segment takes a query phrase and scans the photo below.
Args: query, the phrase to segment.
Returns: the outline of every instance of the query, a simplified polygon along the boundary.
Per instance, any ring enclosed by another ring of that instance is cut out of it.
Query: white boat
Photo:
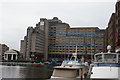
[[[82,57],[81,61],[78,61],[77,58],[77,53],[73,53],[73,55],[70,60],[66,61],[63,61],[62,65],[60,66],[55,66],[53,72],[53,73],[50,80],[80,80],[81,78],[81,80],[87,76],[88,66],[87,62],[82,62],[82,60],[84,60]],[[74,60],[71,59],[74,57]]]
[[[102,80],[120,80],[120,74],[119,76],[120,72],[120,53],[112,53],[110,52],[111,46],[109,46],[107,47],[108,51],[107,53],[98,53],[94,55],[94,62],[95,63],[91,64],[90,69],[91,67],[90,71],[91,69],[90,73],[91,71],[90,78],[93,80],[99,80],[97,79]]]

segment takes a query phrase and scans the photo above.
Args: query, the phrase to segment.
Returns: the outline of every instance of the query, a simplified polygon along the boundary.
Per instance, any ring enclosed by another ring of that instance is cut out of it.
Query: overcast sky
[[[29,26],[31,26],[35,27],[36,23],[40,22],[40,18],[44,18],[51,19],[54,17],[57,17],[64,22],[68,23],[71,27],[73,27],[92,26],[99,27],[100,29],[104,29],[106,28],[110,17],[113,12],[115,12],[115,4],[117,0],[7,0],[1,0],[0,3],[0,39],[0,43],[5,44],[7,44],[10,48],[11,49],[15,49],[19,50],[20,48],[20,40],[23,39],[26,34],[28,25]]]

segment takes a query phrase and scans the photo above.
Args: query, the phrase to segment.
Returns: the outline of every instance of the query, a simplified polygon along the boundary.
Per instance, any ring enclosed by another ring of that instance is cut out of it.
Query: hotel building
[[[64,23],[56,17],[55,17],[52,19],[41,18],[39,23],[35,25],[37,26],[35,27],[28,27],[27,31],[27,35],[24,38],[24,40],[21,40],[21,47],[20,52],[23,56],[23,58],[30,59],[43,59],[45,60],[55,58],[66,58],[71,56],[76,51],[76,47],[77,45],[77,49],[78,57],[80,56],[78,55],[86,55],[89,59],[92,58],[91,55],[93,56],[95,53],[99,52],[103,52],[104,33],[105,31],[104,29],[100,29],[97,27],[83,27],[71,28],[68,23]]]

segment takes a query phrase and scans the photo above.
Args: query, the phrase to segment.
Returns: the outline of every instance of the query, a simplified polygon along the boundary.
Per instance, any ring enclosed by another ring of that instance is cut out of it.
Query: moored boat
[[[90,78],[93,80],[98,80],[96,79],[103,80],[120,80],[120,78],[118,74],[119,74],[120,66],[120,53],[112,53],[110,52],[111,46],[106,47],[108,48],[108,52],[106,53],[98,53],[94,55],[94,63],[90,65],[92,66],[90,67],[91,69]]]
[[[38,66],[45,65],[43,63],[33,63],[34,66]]]
[[[82,80],[83,78],[87,78],[87,75],[89,67],[87,62],[83,62],[82,60],[84,59],[82,57],[81,61],[77,59],[77,53],[73,53],[73,55],[70,60],[69,60],[62,61],[64,62],[60,65],[62,66],[55,66],[53,72],[52,77],[51,75],[51,80],[80,80],[81,79]]]

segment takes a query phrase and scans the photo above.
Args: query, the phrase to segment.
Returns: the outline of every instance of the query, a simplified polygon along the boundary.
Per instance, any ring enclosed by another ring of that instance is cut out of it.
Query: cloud
[[[6,0],[0,0],[3,2],[60,2],[58,3],[63,2],[72,2],[70,3],[75,2],[114,2],[118,0],[8,0],[10,1]]]
[[[0,42],[10,45],[11,48],[18,49],[20,48],[20,41],[26,34],[26,30],[28,26],[32,26],[35,27],[35,24],[39,22],[40,20],[40,18],[48,18],[46,19],[52,18],[55,16],[56,16],[64,22],[68,23],[69,24],[73,27],[76,26],[96,26],[100,28],[104,28],[108,25],[107,24],[112,12],[114,12],[114,10],[115,2],[110,2],[114,0],[109,0],[109,2],[97,2],[93,0],[88,0],[94,2],[89,2],[86,0],[85,1],[87,2],[85,2],[82,0],[81,1],[77,0],[69,0],[69,3],[68,0],[47,0],[39,0],[39,2],[36,1],[38,0],[23,0],[9,0],[11,1],[2,0],[0,7],[0,12],[1,10],[0,17],[0,23],[2,27],[0,34],[2,34],[2,41]],[[101,1],[103,0],[98,0]]]

